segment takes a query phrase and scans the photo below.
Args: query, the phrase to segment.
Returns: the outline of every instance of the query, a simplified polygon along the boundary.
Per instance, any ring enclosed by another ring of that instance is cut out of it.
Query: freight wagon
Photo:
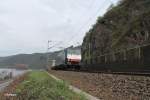
[[[117,52],[114,52],[98,56],[94,57],[84,60],[82,68],[82,70],[94,71],[103,72],[150,72],[150,45],[148,44],[149,45],[136,46],[138,47],[128,49],[124,49]]]

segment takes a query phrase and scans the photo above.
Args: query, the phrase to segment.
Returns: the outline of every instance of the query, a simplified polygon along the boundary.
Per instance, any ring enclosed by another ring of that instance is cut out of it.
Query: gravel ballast
[[[57,71],[51,70],[49,72],[59,78],[69,82],[70,83],[76,87],[90,94],[99,98],[99,99],[110,100],[150,100],[150,77],[144,76],[123,75],[114,75],[110,74],[94,73],[77,72],[71,71]]]

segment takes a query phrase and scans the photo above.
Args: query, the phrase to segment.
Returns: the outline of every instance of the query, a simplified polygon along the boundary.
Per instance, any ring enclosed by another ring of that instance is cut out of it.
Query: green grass
[[[75,93],[69,89],[68,84],[63,81],[57,81],[49,76],[46,72],[38,71],[34,71],[30,72],[25,80],[17,87],[16,92],[18,96],[18,99],[21,100],[86,100],[86,99],[83,94],[79,94]]]

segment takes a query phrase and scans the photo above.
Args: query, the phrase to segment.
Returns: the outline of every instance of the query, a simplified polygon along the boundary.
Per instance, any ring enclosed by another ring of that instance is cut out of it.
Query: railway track
[[[130,75],[143,76],[150,76],[150,73],[137,72],[106,72],[104,73],[103,71],[104,74],[111,74],[124,75]],[[101,73],[102,73],[102,72],[101,72]]]
[[[77,72],[90,73],[96,73],[109,74],[123,75],[129,75],[142,76],[150,76],[150,71],[136,72],[118,72],[104,71],[93,71],[79,70],[71,70],[73,69],[69,70],[68,69],[63,71],[72,71]]]
[[[98,72],[95,71],[94,73],[100,73],[107,74],[111,74],[124,75],[130,75],[143,76],[150,76],[150,71],[142,72],[106,72],[96,71]],[[91,71],[91,73],[92,73],[92,72]]]
[[[143,97],[148,99],[145,100],[149,100],[150,98],[150,93],[149,95],[150,89],[150,73],[146,71],[141,73],[139,72],[98,72],[80,71],[72,71],[74,70],[66,71],[58,71],[60,70],[55,71],[51,70],[50,73],[56,76],[61,79],[62,79],[83,90],[90,94],[99,98],[99,99],[110,100],[127,100],[131,97],[136,97],[141,98]]]

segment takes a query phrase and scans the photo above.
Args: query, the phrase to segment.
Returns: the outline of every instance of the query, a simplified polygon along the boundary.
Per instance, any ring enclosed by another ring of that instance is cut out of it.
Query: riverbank
[[[0,84],[2,84],[9,81],[11,79],[8,80],[0,81]]]
[[[4,96],[6,93],[11,94],[15,93],[16,88],[18,84],[24,80],[27,74],[28,73],[25,73],[20,76],[16,77],[8,83],[4,83],[4,87],[5,86],[3,90],[3,91],[0,92],[0,100],[16,100],[16,98],[14,97],[8,97]]]
[[[5,87],[9,86],[9,84],[14,80],[11,79],[6,81],[5,81],[2,83],[0,83],[0,92],[2,92],[5,88]]]
[[[24,70],[10,69],[6,69],[8,68],[2,69],[0,67],[0,92],[3,92],[6,88],[7,87],[15,80],[19,77],[23,75],[29,71],[30,70]]]
[[[14,100],[22,100],[27,99],[27,100],[31,99],[38,100],[85,100],[87,99],[83,96],[85,95],[74,93],[71,89],[70,91],[69,86],[66,82],[62,81],[57,81],[48,75],[46,72],[42,71],[33,71],[31,72],[30,72],[26,75],[25,75],[21,78],[13,82],[10,88],[10,89],[12,88],[13,89],[9,92],[16,94],[17,95]],[[3,100],[7,99],[5,98],[1,99]],[[17,84],[14,84],[15,83]],[[6,94],[6,91],[5,92]]]

